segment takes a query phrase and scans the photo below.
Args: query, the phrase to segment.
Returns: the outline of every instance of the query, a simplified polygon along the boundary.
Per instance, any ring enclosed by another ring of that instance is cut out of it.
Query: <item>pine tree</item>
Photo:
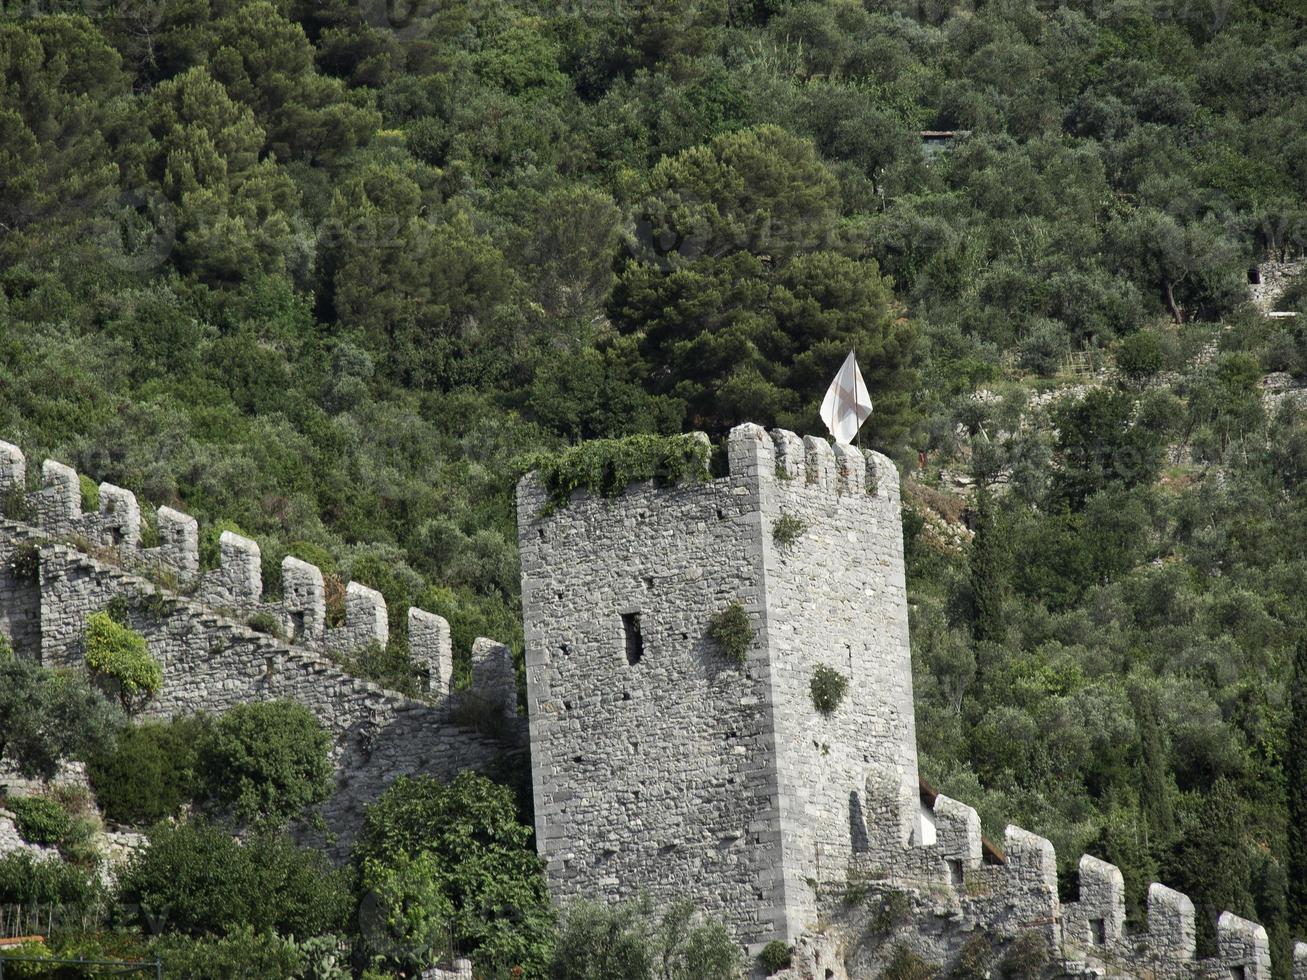
[[[1288,820],[1289,922],[1297,932],[1307,931],[1307,643],[1302,643],[1296,653],[1291,695],[1291,712],[1285,765],[1288,802]]]

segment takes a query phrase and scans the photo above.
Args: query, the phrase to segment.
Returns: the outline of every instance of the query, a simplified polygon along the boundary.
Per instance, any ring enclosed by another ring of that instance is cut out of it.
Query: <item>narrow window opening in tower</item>
[[[963,862],[959,859],[948,859],[947,863],[949,871],[950,882],[956,886],[960,886],[964,884],[964,867]]]
[[[1107,940],[1105,919],[1099,918],[1091,918],[1090,923],[1091,940],[1094,944],[1099,946],[1106,945]]]
[[[1230,971],[1231,976],[1231,980],[1246,980],[1246,970],[1244,966],[1241,965],[1237,966],[1233,966]]]
[[[640,612],[622,614],[622,622],[625,640],[625,651],[627,659],[629,665],[634,665],[642,659],[644,651],[641,625]]]
[[[290,633],[289,640],[293,642],[302,638],[305,631],[305,615],[303,611],[291,612],[290,619]]]

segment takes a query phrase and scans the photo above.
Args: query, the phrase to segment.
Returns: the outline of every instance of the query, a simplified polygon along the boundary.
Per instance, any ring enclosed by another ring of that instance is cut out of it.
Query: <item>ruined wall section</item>
[[[518,485],[518,512],[537,839],[555,901],[648,894],[660,905],[689,896],[746,943],[763,942],[787,929],[771,710],[771,682],[763,652],[765,602],[761,547],[761,519],[757,480],[735,472],[728,478],[674,487],[636,484],[615,500],[576,494],[570,504],[548,512],[544,488],[533,474]],[[756,640],[744,666],[729,661],[708,636],[711,619],[738,600],[754,624]]]

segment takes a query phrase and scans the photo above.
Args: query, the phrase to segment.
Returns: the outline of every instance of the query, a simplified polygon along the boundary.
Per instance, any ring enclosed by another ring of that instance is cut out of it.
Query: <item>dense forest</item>
[[[818,433],[817,403],[846,352],[856,350],[876,406],[862,437],[902,465],[922,772],[948,794],[976,804],[992,834],[1010,820],[1050,836],[1068,870],[1083,849],[1123,867],[1133,916],[1151,879],[1189,892],[1205,915],[1225,907],[1266,922],[1284,971],[1288,935],[1307,921],[1307,653],[1294,683],[1294,653],[1307,647],[1307,418],[1295,396],[1267,397],[1262,379],[1307,376],[1307,319],[1268,319],[1249,305],[1248,267],[1307,252],[1307,10],[1299,0],[809,0],[320,0],[0,0],[0,437],[138,493],[258,538],[271,590],[287,552],[383,590],[398,628],[410,603],[447,615],[461,652],[480,634],[520,643],[512,489],[520,458],[586,439],[701,429],[717,439],[742,420]],[[1307,283],[1297,281],[1278,305],[1307,315]]]

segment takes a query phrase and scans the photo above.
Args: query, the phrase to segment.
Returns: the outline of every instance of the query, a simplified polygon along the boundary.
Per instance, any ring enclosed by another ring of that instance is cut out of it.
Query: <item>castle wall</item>
[[[139,718],[161,718],[205,712],[215,716],[243,703],[288,699],[308,707],[332,736],[332,759],[337,771],[336,791],[322,809],[329,830],[341,837],[336,847],[343,853],[361,823],[364,810],[397,775],[428,774],[447,781],[463,769],[491,770],[502,764],[505,756],[523,751],[510,726],[507,741],[485,735],[454,722],[456,698],[433,704],[412,700],[339,670],[322,656],[284,644],[219,616],[187,600],[162,596],[151,583],[62,545],[46,545],[41,558],[42,660],[52,667],[80,667],[83,661],[86,620],[116,597],[125,598],[129,625],[144,636],[150,653],[163,667],[164,688],[139,711]]]
[[[636,484],[615,500],[582,497],[544,516],[545,495],[534,475],[519,486],[519,528],[537,838],[555,900],[648,894],[660,904],[689,896],[747,942],[764,941],[785,928],[769,677],[758,657],[743,667],[726,659],[706,634],[712,617],[738,600],[746,607],[761,643],[764,609],[757,483],[741,476],[674,488]],[[638,613],[642,652],[635,663],[628,657],[626,632]]]
[[[286,596],[270,600],[263,596],[258,545],[228,531],[221,536],[221,567],[202,574],[198,558],[198,526],[194,519],[164,506],[158,510],[159,547],[140,548],[140,513],[134,494],[108,484],[100,485],[100,511],[83,515],[77,473],[48,459],[42,466],[43,488],[26,492],[24,459],[18,448],[0,442],[0,493],[23,500],[23,512],[36,526],[0,521],[0,625],[21,653],[54,668],[83,668],[86,620],[116,600],[163,669],[163,690],[138,709],[138,717],[160,718],[204,712],[217,715],[241,703],[288,699],[309,707],[331,735],[337,784],[322,813],[341,857],[361,824],[363,811],[398,774],[427,774],[447,780],[466,768],[495,772],[525,751],[525,729],[517,713],[516,678],[508,647],[482,639],[474,644],[472,689],[453,692],[449,625],[440,616],[412,608],[409,612],[411,650],[427,674],[426,699],[413,699],[342,671],[323,652],[351,652],[387,641],[388,631],[385,599],[357,582],[347,585],[345,623],[335,628],[326,626],[323,576],[316,567],[289,556],[283,563]],[[36,581],[20,581],[9,562],[15,550],[28,541],[39,545]],[[286,630],[290,643],[253,630],[238,620],[260,613]],[[136,573],[146,572],[187,592],[162,587]]]
[[[40,631],[40,595],[37,580],[20,575],[12,564],[28,536],[19,534],[18,526],[4,521],[4,531],[0,533],[0,632],[8,638],[17,656],[30,659],[39,659]]]

